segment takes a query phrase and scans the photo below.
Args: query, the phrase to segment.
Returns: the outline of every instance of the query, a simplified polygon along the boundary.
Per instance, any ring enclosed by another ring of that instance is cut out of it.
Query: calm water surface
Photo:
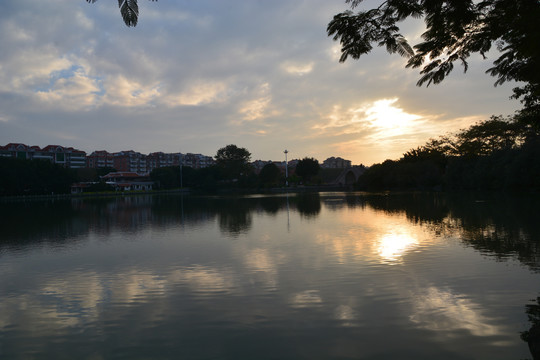
[[[500,196],[478,195],[324,193],[237,197],[155,196],[39,202],[0,203],[0,359],[534,359],[534,347],[540,343],[540,312],[537,298],[540,293],[540,228],[537,196]]]

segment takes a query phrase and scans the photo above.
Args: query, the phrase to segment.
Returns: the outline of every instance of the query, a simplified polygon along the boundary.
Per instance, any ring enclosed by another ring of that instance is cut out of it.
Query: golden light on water
[[[411,234],[403,233],[390,233],[383,235],[379,242],[377,249],[378,253],[382,260],[388,263],[394,263],[399,261],[405,253],[414,248],[418,245],[418,240],[414,238]]]
[[[407,254],[430,245],[434,245],[440,240],[429,229],[410,223],[404,214],[399,213],[391,214],[385,214],[375,210],[367,208],[362,210],[356,209],[352,211],[340,213],[340,218],[331,219],[333,223],[328,232],[317,233],[316,237],[319,243],[326,247],[328,252],[332,253],[341,264],[360,259],[364,259],[373,262],[389,265],[401,264]]]

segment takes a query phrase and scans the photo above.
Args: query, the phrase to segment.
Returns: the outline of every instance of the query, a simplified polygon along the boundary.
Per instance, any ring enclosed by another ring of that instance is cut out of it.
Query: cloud
[[[493,81],[480,70],[475,72],[473,62],[467,76],[454,75],[442,84],[428,89],[414,87],[419,73],[403,68],[404,58],[389,55],[379,48],[360,59],[339,63],[339,45],[326,35],[326,26],[332,16],[346,8],[344,2],[332,3],[323,0],[275,2],[142,2],[139,23],[134,29],[125,27],[115,3],[100,1],[94,4],[52,0],[46,3],[22,0],[6,2],[0,15],[0,104],[3,118],[16,125],[0,132],[0,142],[51,143],[80,147],[79,143],[66,143],[64,138],[84,139],[89,152],[108,145],[103,138],[103,128],[87,126],[88,121],[106,126],[116,146],[146,153],[152,151],[177,152],[180,137],[184,151],[212,154],[226,143],[244,141],[255,158],[274,159],[282,155],[275,148],[288,148],[300,158],[304,156],[344,156],[356,163],[368,163],[396,156],[459,124],[458,128],[493,114],[510,114],[516,106],[506,102],[513,86],[492,88]],[[389,114],[401,119],[401,123],[385,124],[383,106]],[[61,137],[45,130],[53,124],[55,128],[66,129]],[[407,32],[418,34],[416,22]],[[376,101],[387,101],[378,108]]]
[[[331,112],[327,115],[325,122],[315,124],[312,128],[325,135],[336,136],[345,134],[358,133],[364,132],[369,133],[369,137],[377,139],[383,137],[397,136],[415,132],[417,128],[423,124],[422,117],[418,115],[408,113],[397,106],[398,98],[391,99],[381,99],[359,105],[343,110],[341,105],[334,105]]]
[[[243,120],[248,121],[252,121],[261,119],[268,116],[268,110],[271,104],[272,99],[270,91],[270,83],[263,83],[255,90],[254,94],[255,98],[245,101],[241,103],[238,112]]]
[[[159,84],[155,83],[147,84],[142,84],[123,75],[119,75],[115,76],[112,76],[103,81],[103,85],[105,90],[104,102],[108,104],[125,107],[142,106],[146,106],[151,105],[153,100],[159,96]]]
[[[461,330],[466,330],[476,336],[495,336],[502,334],[502,329],[491,320],[481,313],[481,306],[462,296],[455,294],[448,290],[444,290],[433,287],[428,287],[423,293],[414,295],[415,310],[409,319],[419,327],[433,331],[450,333]]]
[[[0,90],[7,92],[12,92],[20,94],[28,94],[41,86],[47,85],[51,74],[71,67],[73,63],[65,57],[60,56],[54,48],[50,45],[41,47],[34,49],[27,49],[19,51],[3,60],[0,70]]]
[[[314,62],[304,63],[297,63],[286,61],[288,62],[284,62],[281,66],[284,71],[288,73],[293,75],[302,76],[308,74],[312,72],[314,68]]]
[[[63,75],[52,81],[51,85],[45,90],[37,91],[36,95],[38,99],[50,105],[69,110],[76,110],[87,109],[96,104],[100,90],[99,84],[97,80],[89,77],[83,69],[77,69],[71,74],[65,76]]]
[[[228,85],[224,82],[212,81],[205,81],[201,80],[190,86],[189,89],[177,94],[168,94],[163,97],[162,102],[171,107],[180,106],[196,106],[214,103],[224,102],[227,98]]]

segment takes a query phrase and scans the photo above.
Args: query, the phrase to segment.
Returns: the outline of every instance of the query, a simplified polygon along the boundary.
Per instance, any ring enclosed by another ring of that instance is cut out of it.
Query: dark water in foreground
[[[538,197],[481,195],[321,193],[239,197],[138,196],[132,197],[0,204],[0,359],[533,359],[527,339],[539,341],[540,311],[536,299],[540,293],[540,215]]]

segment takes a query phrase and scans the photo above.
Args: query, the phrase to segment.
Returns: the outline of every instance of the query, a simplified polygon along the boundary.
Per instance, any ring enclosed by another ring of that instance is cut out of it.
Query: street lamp
[[[287,158],[288,150],[285,149],[284,151],[285,157],[285,163],[286,179],[286,187],[288,187],[288,165]]]

